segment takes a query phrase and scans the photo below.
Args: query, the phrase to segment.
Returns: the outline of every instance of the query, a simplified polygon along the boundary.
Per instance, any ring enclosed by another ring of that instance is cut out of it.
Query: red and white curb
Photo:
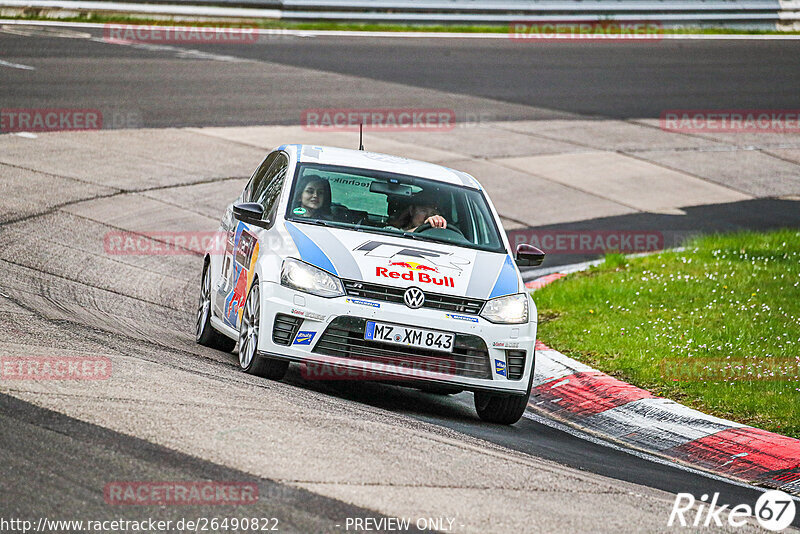
[[[708,415],[619,380],[585,365],[537,341],[535,370],[529,407],[533,411],[612,442],[718,475],[795,494],[800,496],[800,440]],[[525,284],[530,288],[539,288],[565,275],[554,273]]]
[[[535,279],[531,281],[525,283],[526,288],[530,290],[536,290],[541,288],[561,278],[565,277],[569,273],[560,272],[556,272]]]

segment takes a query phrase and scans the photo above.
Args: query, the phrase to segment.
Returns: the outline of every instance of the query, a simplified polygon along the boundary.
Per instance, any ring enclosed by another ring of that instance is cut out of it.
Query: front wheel
[[[528,404],[529,395],[503,395],[481,391],[474,392],[474,401],[476,410],[480,419],[487,422],[508,425],[516,423],[522,416]]]
[[[289,365],[289,361],[269,359],[259,356],[257,350],[260,328],[260,294],[257,278],[251,287],[247,297],[240,326],[239,343],[239,360],[240,368],[247,373],[274,380],[281,380],[286,375]]]

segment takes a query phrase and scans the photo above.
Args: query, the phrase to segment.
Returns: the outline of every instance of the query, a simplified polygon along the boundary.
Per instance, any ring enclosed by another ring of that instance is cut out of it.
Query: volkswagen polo
[[[540,265],[545,254],[531,246],[521,244],[512,252],[492,202],[477,180],[464,172],[409,159],[366,151],[304,145],[283,145],[269,153],[256,170],[237,199],[226,209],[219,228],[225,245],[205,252],[195,338],[201,344],[230,352],[238,344],[239,367],[245,372],[276,380],[283,379],[291,362],[299,362],[305,378],[354,378],[381,380],[450,392],[465,390],[473,392],[476,411],[482,420],[510,425],[520,419],[527,405],[534,368],[537,313],[532,297],[526,292],[518,267]]]

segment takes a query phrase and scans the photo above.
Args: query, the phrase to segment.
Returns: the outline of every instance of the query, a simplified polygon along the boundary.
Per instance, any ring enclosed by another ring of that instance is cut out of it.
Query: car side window
[[[265,179],[271,166],[275,161],[279,154],[277,151],[268,155],[253,175],[244,190],[242,197],[242,202],[257,202],[259,195],[267,185],[267,181]]]
[[[283,186],[288,168],[288,158],[283,154],[279,154],[273,162],[261,183],[264,187],[259,190],[254,191],[254,199],[264,207],[264,219],[274,223],[278,202]]]

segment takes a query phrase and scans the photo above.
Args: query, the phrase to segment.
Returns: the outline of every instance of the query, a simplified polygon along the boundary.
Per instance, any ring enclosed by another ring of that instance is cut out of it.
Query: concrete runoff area
[[[665,532],[675,496],[658,490],[569,468],[394,411],[320,392],[296,379],[278,383],[239,373],[234,355],[203,348],[193,341],[194,318],[201,264],[196,255],[117,255],[104,248],[104,235],[121,231],[214,231],[224,206],[234,198],[268,149],[285,142],[323,143],[329,136],[295,127],[266,127],[104,131],[98,132],[0,136],[0,171],[4,219],[0,225],[0,311],[0,355],[9,356],[100,355],[109,358],[113,370],[108,380],[62,381],[0,380],[0,393],[28,411],[47,410],[22,422],[7,414],[0,418],[4,437],[20,431],[47,450],[80,450],[75,432],[58,433],[36,422],[43,418],[57,426],[93,425],[90,435],[143,440],[164,451],[199,459],[228,477],[253,477],[265,490],[259,514],[276,514],[290,523],[305,490],[316,496],[324,513],[302,515],[289,531],[332,524],[352,516],[455,517],[455,531],[602,532],[632,531]],[[486,188],[509,229],[580,224],[589,213],[591,220],[654,216],[666,221],[682,218],[681,210],[720,208],[729,225],[743,202],[777,202],[634,157],[621,178],[614,175],[614,164],[630,156],[557,139],[564,152],[542,157],[536,128],[542,128],[550,151],[554,129],[546,122],[487,125],[493,136],[509,135],[518,147],[504,158],[493,149],[480,153],[474,128],[424,134],[403,132],[365,133],[366,148],[431,160],[473,173]],[[2,451],[17,478],[9,484],[16,489],[27,479],[39,486],[18,505],[23,493],[6,489],[0,509],[57,516],[75,505],[76,515],[113,516],[118,510],[103,503],[103,485],[116,480],[209,477],[200,467],[180,469],[183,462],[116,465],[106,473],[40,464],[20,454],[22,441],[3,440]],[[674,183],[678,191],[666,196],[661,188],[635,188],[637,172],[652,184]],[[91,442],[83,460],[89,464],[107,456],[102,442]],[[647,138],[653,127],[629,123],[631,141]],[[358,134],[338,133],[329,144],[354,147]],[[615,179],[628,183],[611,191],[598,181]],[[663,136],[680,134],[657,133],[662,151],[673,150]],[[57,481],[42,475],[47,468],[60,473]],[[467,423],[479,426],[476,417],[464,411]],[[736,173],[720,158],[720,172]],[[764,225],[788,224],[783,220],[764,220]],[[457,152],[461,135],[468,150]],[[735,151],[737,146],[709,140]],[[800,202],[783,200],[795,209]]]

